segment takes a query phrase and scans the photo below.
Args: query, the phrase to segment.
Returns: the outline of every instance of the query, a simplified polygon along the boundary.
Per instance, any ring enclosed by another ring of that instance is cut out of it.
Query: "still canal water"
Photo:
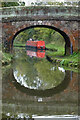
[[[15,48],[14,57],[13,63],[10,65],[4,68],[3,69],[3,90],[2,88],[3,96],[3,118],[10,118],[8,117],[17,118],[25,117],[27,118],[37,116],[44,116],[63,115],[77,115],[78,113],[78,74],[75,69],[75,72],[72,71],[74,70],[69,70],[57,65],[50,60],[48,56],[47,51],[43,50],[44,51],[35,51],[18,48]]]

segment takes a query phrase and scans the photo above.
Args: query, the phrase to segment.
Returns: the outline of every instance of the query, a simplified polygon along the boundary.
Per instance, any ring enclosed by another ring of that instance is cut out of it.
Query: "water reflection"
[[[53,96],[54,94],[57,94],[63,91],[63,90],[66,89],[69,84],[70,81],[70,72],[66,71],[65,77],[63,80],[60,84],[58,84],[57,86],[53,87],[50,86],[50,88],[49,89],[43,89],[41,88],[41,89],[33,89],[34,87],[33,88],[30,87],[29,89],[29,86],[26,85],[27,87],[26,87],[20,84],[20,81],[19,82],[17,80],[15,80],[15,78],[14,79],[15,82],[14,82],[14,84],[16,88],[19,89],[21,92],[25,93],[31,96],[39,96],[39,97],[50,97],[50,96]],[[42,101],[42,98],[39,99],[39,101]],[[44,88],[45,88],[45,85],[44,85]],[[14,77],[14,76],[13,77]]]
[[[48,61],[46,60],[48,59],[35,59],[36,57],[41,58],[44,56],[45,52],[46,51],[42,51],[38,50],[34,52],[36,53],[33,52],[35,51],[27,50],[27,54],[30,56],[26,56],[24,52],[24,56],[23,53],[19,53],[19,56],[16,58],[14,66],[13,73],[14,77],[18,83],[21,83],[19,84],[30,89],[44,90],[53,88],[59,85],[64,80],[65,74],[65,70],[63,68],[55,66]],[[31,56],[36,56],[33,58],[31,58]]]
[[[31,89],[37,89],[38,90],[43,89],[43,90],[52,88],[58,86],[64,79],[65,74],[65,70],[63,68],[59,67],[54,67],[50,68],[51,69],[48,68],[46,69],[49,69],[48,72],[49,72],[48,76],[46,73],[42,78],[42,80],[40,76],[42,76],[40,74],[42,73],[37,73],[34,79],[29,79],[31,78],[27,77],[29,73],[26,74],[25,72],[25,74],[21,75],[18,70],[14,70],[13,75],[14,73],[14,76],[18,83],[19,83],[23,86]],[[30,73],[30,74],[34,74],[32,73]],[[47,79],[48,77],[49,79],[50,80]],[[57,77],[56,75],[57,73]]]
[[[26,52],[28,56],[32,57],[43,58],[45,57],[45,50],[34,49],[28,48],[27,48]]]
[[[64,68],[60,67],[55,65],[50,62],[50,58],[47,56],[43,59],[39,57],[40,58],[35,57],[31,57],[27,56],[26,55],[24,51],[24,49],[22,53],[22,51],[20,52],[21,51],[16,51],[15,56],[16,59],[15,60],[13,66],[14,66],[13,69],[13,77],[15,82],[14,83],[17,89],[21,89],[19,90],[30,95],[45,96],[52,96],[52,95],[62,91],[63,90],[68,86],[70,79],[70,73],[67,72],[69,71],[65,71]],[[31,55],[31,51],[33,55],[33,53],[34,49],[32,52],[31,50],[29,55]]]
[[[58,115],[77,114],[77,109],[78,103],[77,105],[78,97],[78,91],[77,93],[78,88],[77,73],[66,70],[59,66],[54,65],[53,62],[49,62],[50,58],[46,57],[42,58],[32,57],[27,56],[26,54],[26,50],[20,50],[16,49],[15,52],[14,62],[12,66],[8,66],[8,69],[4,68],[3,73],[4,71],[3,77],[3,81],[2,79],[3,85],[3,118],[10,118],[13,116],[15,118],[21,117],[22,114],[24,116],[22,117],[34,118],[33,115],[36,116],[45,116]],[[42,83],[37,83],[38,77],[40,81],[41,80]],[[37,85],[40,84],[41,86]],[[34,82],[35,79],[35,84]],[[7,115],[9,116],[4,116]]]

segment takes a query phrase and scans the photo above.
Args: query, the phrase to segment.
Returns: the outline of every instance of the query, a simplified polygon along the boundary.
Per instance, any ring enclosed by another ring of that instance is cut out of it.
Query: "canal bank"
[[[7,65],[9,65],[13,60],[13,54],[7,53],[3,53],[5,52],[1,53],[2,54],[2,58],[1,63],[2,61],[2,66]]]
[[[56,56],[58,55],[52,56],[52,54],[49,54],[52,52],[49,53],[46,55],[48,60],[49,60],[54,63],[60,65],[61,66],[68,67],[72,68],[70,67],[75,68],[80,68],[80,60],[79,62],[80,56],[80,52],[76,52],[72,54],[74,55],[66,56]],[[2,61],[1,59],[2,63],[3,67],[5,65],[9,65],[13,60],[13,54],[7,53],[2,53]]]

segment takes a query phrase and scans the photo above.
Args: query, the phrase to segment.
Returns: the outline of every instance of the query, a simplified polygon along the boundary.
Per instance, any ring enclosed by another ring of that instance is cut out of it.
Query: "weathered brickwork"
[[[6,49],[11,50],[13,45],[14,36],[15,36],[21,31],[28,28],[28,27],[35,26],[39,26],[50,27],[55,30],[62,34],[65,40],[65,54],[70,54],[71,50],[71,44],[72,42],[73,50],[74,51],[80,49],[79,45],[79,30],[78,26],[79,22],[78,12],[78,8],[74,8],[70,7],[69,8],[63,7],[43,7],[39,6],[39,7],[18,7],[12,8],[3,8],[2,13],[3,14],[2,19],[2,29],[3,43]]]

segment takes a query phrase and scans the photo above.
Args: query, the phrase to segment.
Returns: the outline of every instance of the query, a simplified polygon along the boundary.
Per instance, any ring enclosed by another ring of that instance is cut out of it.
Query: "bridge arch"
[[[79,30],[80,32],[78,25],[80,20],[79,19],[78,15],[78,11],[77,7],[70,6],[66,8],[65,6],[47,6],[39,6],[41,7],[33,6],[30,7],[28,6],[24,7],[16,7],[18,8],[12,7],[11,9],[9,8],[4,8],[0,9],[0,10],[2,13],[2,32],[3,30],[2,34],[3,50],[8,51],[10,51],[12,46],[12,40],[17,32],[24,28],[36,25],[46,25],[55,27],[58,31],[58,29],[62,31],[59,31],[62,36],[64,36],[66,43],[65,50],[66,48],[66,54],[71,54],[70,44],[70,42],[73,48],[73,52],[76,51],[80,50],[79,35]]]
[[[65,43],[65,55],[72,53],[71,52],[71,42],[69,36],[63,31],[56,27],[49,25],[32,25],[27,27],[26,25],[25,29],[23,25],[23,27],[20,28],[22,29],[17,29],[20,31],[16,31],[16,32],[12,39],[11,48],[13,48],[13,43],[15,38],[19,33],[24,31],[25,30],[32,28],[39,27],[49,28],[54,30],[62,35],[64,39]],[[72,51],[73,51],[73,50],[72,49]]]

